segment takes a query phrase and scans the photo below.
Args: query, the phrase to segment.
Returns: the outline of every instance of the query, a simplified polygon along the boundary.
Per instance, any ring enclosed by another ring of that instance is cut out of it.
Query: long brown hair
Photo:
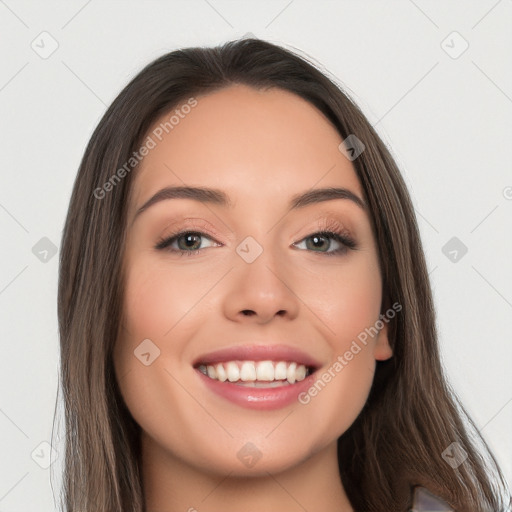
[[[397,301],[403,308],[389,324],[389,338],[394,355],[389,361],[378,362],[370,395],[360,415],[338,442],[339,474],[353,507],[359,511],[405,511],[409,505],[413,485],[423,485],[459,511],[505,511],[507,487],[495,459],[446,381],[440,361],[432,295],[415,214],[406,186],[387,148],[362,113],[334,81],[305,58],[289,50],[258,39],[242,39],[211,48],[187,48],[168,53],[143,68],[120,93],[104,115],[89,141],[74,185],[62,239],[58,293],[58,310],[61,350],[61,382],[65,411],[66,445],[62,497],[66,512],[141,512],[145,510],[140,463],[139,428],[123,402],[114,373],[112,351],[122,320],[123,274],[121,263],[125,240],[127,207],[136,166],[126,167],[156,119],[189,98],[241,83],[258,89],[281,88],[308,100],[332,122],[343,139],[353,133],[365,144],[365,151],[353,162],[367,202],[379,256],[383,285],[382,312]],[[441,454],[456,441],[469,456],[458,468],[452,470]]]

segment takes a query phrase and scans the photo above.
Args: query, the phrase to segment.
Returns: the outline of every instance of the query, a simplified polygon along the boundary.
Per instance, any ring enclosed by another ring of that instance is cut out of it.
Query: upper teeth
[[[298,381],[302,381],[306,376],[307,370],[306,366],[295,362],[286,362],[282,361],[276,362],[268,360],[259,362],[249,361],[232,361],[210,365],[203,365],[199,366],[199,370],[210,378],[224,382],[225,381],[235,382],[240,380],[244,382],[286,380],[292,384]]]

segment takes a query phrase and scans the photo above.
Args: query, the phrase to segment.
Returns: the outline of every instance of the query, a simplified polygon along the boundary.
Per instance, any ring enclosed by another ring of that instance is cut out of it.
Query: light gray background
[[[55,494],[59,489],[63,445],[55,444],[57,459],[48,470],[50,443],[58,379],[58,348],[56,306],[58,255],[45,254],[36,244],[45,236],[58,248],[76,170],[90,135],[108,105],[131,77],[153,58],[181,46],[212,45],[248,34],[294,47],[309,55],[331,72],[360,105],[393,152],[403,172],[415,204],[435,296],[443,361],[452,383],[512,482],[512,340],[512,187],[511,156],[512,68],[511,0],[453,1],[260,1],[195,0],[181,1],[74,1],[50,2],[0,0],[1,67],[0,72],[1,165],[0,198],[1,259],[0,274],[0,512],[54,510],[50,471]],[[454,263],[441,250],[453,236],[466,244],[469,252]],[[51,50],[52,38],[59,46],[46,60],[36,53]],[[459,56],[465,42],[451,32],[456,31],[470,46]]]

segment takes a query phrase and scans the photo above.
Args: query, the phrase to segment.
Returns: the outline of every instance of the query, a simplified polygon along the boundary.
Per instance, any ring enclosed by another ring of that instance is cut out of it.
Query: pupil
[[[312,236],[313,243],[316,248],[321,248],[323,241],[323,237],[314,236],[313,238]]]
[[[199,238],[197,237],[199,236],[194,234],[184,235],[186,248],[193,248],[193,246],[198,242],[193,239],[195,238]]]

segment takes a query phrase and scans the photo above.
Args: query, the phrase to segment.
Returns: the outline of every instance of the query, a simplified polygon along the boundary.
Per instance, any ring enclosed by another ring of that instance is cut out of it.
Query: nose
[[[233,321],[240,322],[251,322],[259,324],[267,324],[277,317],[289,320],[296,318],[300,305],[300,300],[293,290],[293,279],[290,273],[283,270],[281,266],[276,266],[274,258],[269,255],[269,251],[265,251],[252,263],[241,262],[230,274],[230,284],[225,291],[224,310],[226,317]]]

